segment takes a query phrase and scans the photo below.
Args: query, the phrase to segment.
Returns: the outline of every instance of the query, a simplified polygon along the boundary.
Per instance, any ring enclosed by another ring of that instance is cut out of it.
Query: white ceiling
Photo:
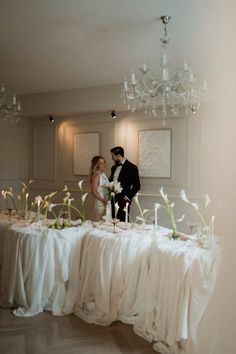
[[[125,75],[129,74],[132,69],[138,70],[144,60],[149,64],[151,68],[158,67],[161,51],[159,40],[163,32],[163,25],[159,19],[160,15],[170,15],[172,19],[168,27],[168,33],[171,38],[169,52],[170,60],[173,65],[181,64],[185,58],[189,61],[195,71],[200,72],[198,53],[203,34],[203,29],[199,24],[205,4],[205,0],[172,0],[28,0],[0,0],[0,81],[5,82],[6,88],[14,89],[17,94],[23,94],[73,89],[83,87],[122,83]],[[204,57],[204,47],[200,55]]]

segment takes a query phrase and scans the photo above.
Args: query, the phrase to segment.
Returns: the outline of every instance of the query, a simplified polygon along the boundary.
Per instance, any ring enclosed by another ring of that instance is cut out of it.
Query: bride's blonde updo
[[[97,168],[99,160],[102,159],[104,162],[105,164],[105,160],[103,156],[97,155],[93,157],[91,161],[90,172],[90,182],[91,182],[94,176],[97,175],[98,171]]]

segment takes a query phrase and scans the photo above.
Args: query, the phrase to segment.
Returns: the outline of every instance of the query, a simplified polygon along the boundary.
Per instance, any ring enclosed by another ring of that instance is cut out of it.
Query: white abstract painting
[[[141,177],[164,177],[169,178],[171,175],[171,130],[152,130],[148,131],[139,131],[139,172]]]
[[[74,134],[74,175],[88,175],[89,173],[90,168],[91,160],[95,155],[99,155],[100,148],[99,147],[99,133],[77,133],[79,134]]]

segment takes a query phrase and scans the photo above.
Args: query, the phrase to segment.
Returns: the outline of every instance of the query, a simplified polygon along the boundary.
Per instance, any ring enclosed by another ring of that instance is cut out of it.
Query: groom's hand
[[[122,210],[126,207],[126,203],[128,203],[130,206],[131,202],[129,198],[125,196],[122,200],[119,201],[119,206]]]
[[[130,203],[131,202],[130,198],[128,198],[125,194],[124,199],[125,201]]]

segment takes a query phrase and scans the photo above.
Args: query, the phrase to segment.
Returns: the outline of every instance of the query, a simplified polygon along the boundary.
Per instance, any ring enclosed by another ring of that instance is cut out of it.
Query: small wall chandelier
[[[122,90],[121,95],[125,104],[129,104],[127,108],[133,112],[139,109],[144,109],[145,113],[155,117],[161,117],[164,126],[166,122],[167,114],[177,116],[180,112],[196,114],[200,107],[200,103],[203,93],[207,88],[206,80],[199,86],[193,73],[185,61],[182,69],[178,67],[174,75],[170,75],[168,56],[165,51],[169,45],[170,39],[167,32],[167,25],[170,20],[170,16],[161,16],[160,18],[164,26],[164,33],[162,38],[160,38],[163,53],[160,62],[160,66],[159,73],[154,73],[149,70],[145,62],[140,69],[142,76],[141,80],[136,80],[135,72],[131,72],[131,78],[130,83],[125,77],[124,86]]]
[[[5,88],[4,84],[1,84],[0,87],[0,124],[9,125],[13,125],[17,124],[20,120],[21,119],[22,111],[20,102],[17,102],[15,93],[13,94],[13,98],[11,102],[7,101],[7,97]]]

